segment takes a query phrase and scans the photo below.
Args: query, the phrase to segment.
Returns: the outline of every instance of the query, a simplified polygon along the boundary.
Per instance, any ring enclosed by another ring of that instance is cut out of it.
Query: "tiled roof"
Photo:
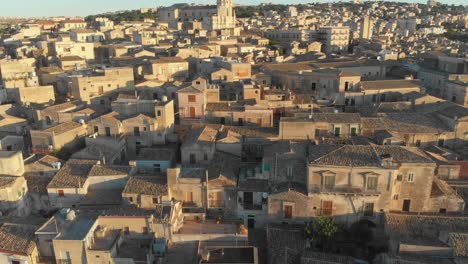
[[[268,190],[268,180],[260,179],[247,179],[243,180],[239,180],[238,186],[238,190],[244,191],[261,192],[267,192]]]
[[[67,132],[71,130],[79,127],[82,126],[80,123],[72,121],[67,122],[63,123],[62,123],[52,127],[45,129],[44,132],[53,132],[55,135],[59,135]]]
[[[454,252],[453,251],[454,256],[459,257],[468,257],[468,233],[450,233],[449,236],[449,240]]]
[[[400,242],[406,242],[420,244],[447,246],[439,240],[440,232],[457,233],[468,233],[468,217],[464,216],[442,215],[429,216],[425,215],[412,215],[392,213],[387,213],[385,216],[385,224],[391,239]]]
[[[209,181],[208,184],[211,186],[236,186],[239,172],[240,158],[233,155],[221,152],[216,152],[214,158],[211,163],[207,168]]]
[[[14,183],[19,177],[6,175],[0,175],[0,188],[6,188],[12,186]]]
[[[390,89],[396,89],[417,88],[421,88],[422,86],[421,81],[419,80],[380,80],[376,81],[361,81],[361,89],[364,90],[371,90]]]
[[[37,175],[28,175],[30,176],[25,176],[26,182],[27,180],[28,192],[30,193],[34,193],[42,195],[47,195],[47,186],[50,182],[52,179],[52,177],[49,177]]]
[[[222,111],[241,112],[245,110],[245,107],[242,105],[235,103],[207,103],[206,106],[206,111]]]
[[[307,251],[302,254],[300,264],[310,264],[321,263],[323,262],[329,264],[352,264],[356,263],[354,259],[352,257],[325,253],[313,251]]]
[[[189,94],[198,93],[202,93],[202,91],[196,88],[191,85],[190,86],[183,88],[177,91],[179,93],[191,93]]]
[[[88,174],[88,176],[101,176],[122,175],[128,175],[132,169],[132,167],[128,166],[108,165],[94,165]]]
[[[93,166],[97,164],[97,161],[93,160],[82,160],[72,159],[67,162],[57,173],[47,187],[50,188],[82,188],[87,179],[89,173]]]
[[[158,196],[163,196],[168,194],[168,190],[166,181],[156,176],[134,176],[129,179],[122,193],[136,194],[140,194]]]
[[[348,166],[359,167],[381,167],[381,156],[390,156],[395,162],[402,163],[433,163],[433,161],[422,152],[415,148],[396,146],[358,145],[345,145],[337,148],[331,147],[324,147],[320,146],[310,146],[309,153],[314,153],[316,148],[321,154],[319,155],[314,155],[309,157],[312,165]]]
[[[13,253],[27,256],[31,254],[36,246],[35,239],[35,235],[36,227],[25,225],[5,224],[0,227],[0,252]]]
[[[159,57],[161,58],[152,61],[153,64],[173,63],[178,63],[187,62],[187,61],[179,57]]]
[[[312,115],[312,119],[316,122],[339,123],[360,123],[361,119],[359,114],[355,113],[316,113]]]

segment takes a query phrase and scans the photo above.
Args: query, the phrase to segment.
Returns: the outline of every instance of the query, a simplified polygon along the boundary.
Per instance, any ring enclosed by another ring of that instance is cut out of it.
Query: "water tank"
[[[76,214],[74,210],[71,210],[67,213],[66,218],[68,221],[72,221],[76,218]]]
[[[162,102],[167,102],[168,101],[168,97],[165,95],[163,96],[162,97]]]
[[[54,168],[59,169],[61,168],[61,162],[54,162],[52,164],[51,162],[51,166]]]
[[[85,125],[85,123],[84,119],[79,119],[79,123],[82,125]]]

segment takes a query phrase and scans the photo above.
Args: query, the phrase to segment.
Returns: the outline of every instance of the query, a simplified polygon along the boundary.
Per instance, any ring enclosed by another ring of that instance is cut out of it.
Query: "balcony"
[[[56,262],[56,260],[54,256],[38,256],[36,259],[39,264],[45,263],[50,264],[55,264]]]
[[[378,190],[365,190],[361,187],[351,186],[325,186],[315,185],[311,188],[311,192],[322,193],[342,194],[345,195],[349,194],[358,195],[360,194],[365,195],[380,195],[381,192]]]
[[[56,263],[57,264],[72,264],[72,261],[68,259],[58,259]]]
[[[242,203],[244,204],[241,204],[244,210],[263,210],[263,205],[261,204],[248,204]]]
[[[217,208],[224,207],[224,200],[209,200],[208,203],[209,207],[212,208]]]

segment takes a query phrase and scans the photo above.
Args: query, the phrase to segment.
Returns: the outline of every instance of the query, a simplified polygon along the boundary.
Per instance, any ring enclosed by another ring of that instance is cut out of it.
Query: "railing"
[[[51,264],[55,264],[56,262],[56,260],[54,256],[46,257],[48,256],[39,256],[35,259],[37,259],[37,263]]]
[[[210,200],[208,201],[209,207],[213,208],[214,207],[224,207],[224,200]]]
[[[198,205],[194,202],[190,202],[184,201],[182,204],[183,207],[198,207]]]
[[[72,264],[72,261],[68,259],[58,259],[56,262],[56,264]]]
[[[241,204],[243,205],[243,209],[246,210],[263,210],[263,208],[262,204]]]

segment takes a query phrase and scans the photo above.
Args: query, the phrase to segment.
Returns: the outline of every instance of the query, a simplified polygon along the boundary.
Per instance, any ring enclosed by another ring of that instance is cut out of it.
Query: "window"
[[[357,134],[357,128],[356,127],[352,127],[350,131],[351,136],[356,136]]]
[[[99,130],[98,126],[94,126],[93,131],[95,132],[93,133],[98,133],[99,131]]]
[[[292,177],[293,173],[293,168],[291,167],[287,167],[287,175],[288,177]]]
[[[414,180],[414,174],[413,173],[409,173],[407,179],[408,182],[413,182]]]
[[[194,95],[188,95],[188,101],[191,102],[196,102],[196,96]]]
[[[402,181],[403,175],[399,174],[398,176],[397,174],[397,178],[396,181]]]
[[[152,203],[154,204],[158,204],[158,198],[157,197],[153,197],[152,199]]]
[[[143,235],[144,234],[148,234],[148,227],[143,227],[142,230]]]
[[[59,197],[64,197],[65,195],[64,194],[64,190],[58,190],[58,193]]]
[[[415,145],[418,147],[422,146],[421,145],[421,140],[418,139],[418,141],[417,139]]]
[[[109,137],[110,135],[111,137],[111,134],[110,127],[105,127],[105,135]]]
[[[292,218],[292,214],[293,208],[291,205],[285,205],[284,208],[284,218],[289,219],[291,219]]]
[[[316,84],[317,83],[313,82],[311,87],[312,91],[315,91],[316,89]]]
[[[129,234],[129,227],[124,227],[124,234]]]
[[[447,209],[443,208],[440,208],[439,213],[443,214],[447,213]]]
[[[320,129],[315,129],[315,137],[319,137],[320,135]]]
[[[365,203],[364,212],[364,216],[373,216],[374,207],[374,203]]]
[[[11,263],[12,264],[20,264],[20,261],[16,260],[12,260]]]
[[[130,202],[133,202],[133,197],[128,197],[128,201]]]
[[[190,153],[189,160],[190,164],[195,164],[196,162],[196,155],[194,153]]]
[[[161,172],[161,168],[160,164],[153,164],[153,172],[157,173]]]
[[[399,194],[394,194],[393,196],[393,200],[398,200],[399,198]]]
[[[208,159],[208,154],[206,153],[204,153],[204,160],[207,161]]]
[[[269,172],[270,170],[270,164],[264,164],[264,170],[265,172]]]
[[[440,147],[444,147],[444,143],[445,139],[443,138],[439,138],[438,141],[438,146]]]
[[[377,190],[377,186],[378,180],[377,182],[377,177],[371,177],[367,178],[367,190],[369,190],[373,191]]]
[[[161,116],[161,111],[159,109],[157,112],[157,116]]]
[[[140,132],[139,127],[134,127],[134,136],[140,136]]]
[[[335,185],[335,176],[333,175],[329,175],[331,176],[325,176],[324,179],[324,184],[323,184],[326,189],[333,189]]]

